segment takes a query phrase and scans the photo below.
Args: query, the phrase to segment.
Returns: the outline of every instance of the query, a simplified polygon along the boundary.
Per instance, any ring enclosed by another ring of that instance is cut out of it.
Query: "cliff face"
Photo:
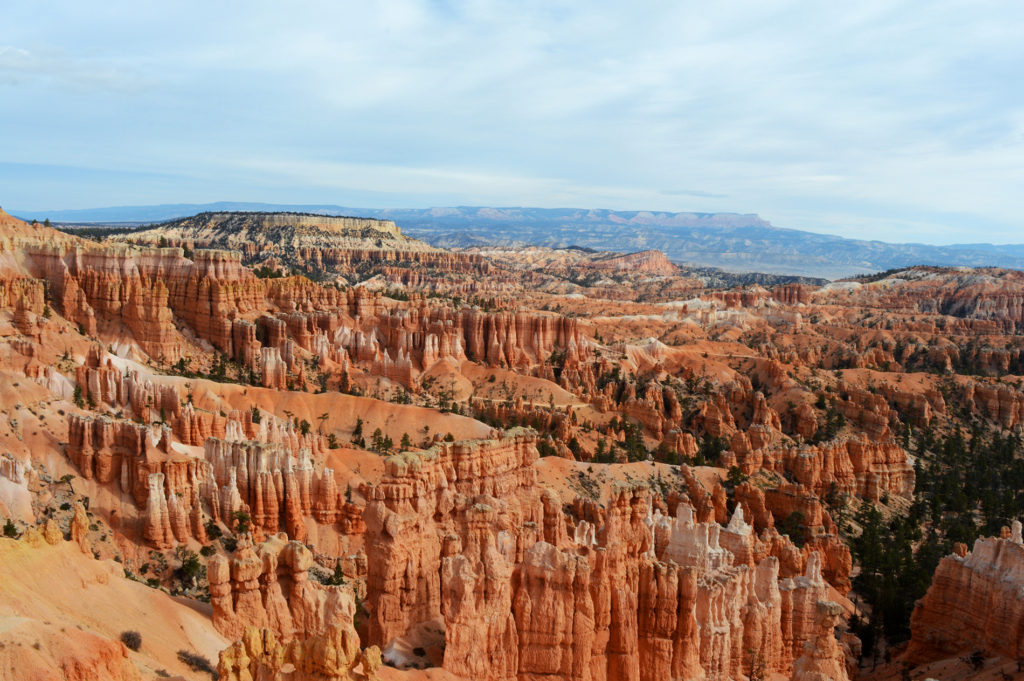
[[[984,268],[955,270],[924,267],[913,267],[893,274],[879,281],[857,286],[853,293],[861,305],[893,310],[905,310],[928,314],[942,314],[966,319],[992,322],[995,328],[1008,332],[1019,329],[1024,320],[1024,299],[1020,291],[1024,276],[1020,271]],[[822,291],[816,300],[823,302],[839,291]]]
[[[162,238],[168,241],[189,242],[192,248],[223,248],[242,251],[246,244],[274,243],[278,252],[327,239],[349,240],[353,244],[371,243],[374,239],[393,240],[396,246],[407,245],[407,250],[430,250],[426,244],[404,236],[393,220],[281,212],[223,212],[219,213],[201,213],[191,217],[171,221],[146,230],[131,233],[124,238],[134,243],[155,244]]]
[[[251,516],[255,533],[287,531],[290,537],[305,539],[307,519],[333,526],[349,516],[350,509],[334,481],[334,472],[328,467],[314,467],[303,438],[286,427],[261,433],[269,440],[222,440],[212,437],[206,439],[203,459],[177,454],[170,445],[171,429],[100,417],[95,419],[71,414],[67,453],[85,478],[111,484],[133,497],[140,508],[145,508],[143,535],[156,548],[168,548],[193,538],[206,541],[205,525],[211,520],[234,528],[236,512],[244,511]],[[226,428],[241,438],[240,414],[234,413]]]
[[[419,283],[444,288],[441,278],[445,274],[459,277],[486,274],[493,269],[488,262],[476,255],[446,252],[405,236],[393,221],[364,218],[327,216],[292,213],[204,213],[192,217],[173,221],[149,229],[115,237],[119,240],[150,247],[162,244],[191,249],[214,249],[238,251],[247,265],[268,267],[273,270],[297,270],[309,273],[330,273],[343,275],[353,283],[377,274],[384,274],[389,281],[406,285],[409,273],[419,273]]]
[[[655,250],[648,250],[639,252],[592,259],[590,266],[598,270],[610,269],[615,270],[627,270],[641,273],[665,275],[671,275],[679,273],[679,268],[670,262],[663,252]]]
[[[469,678],[653,679],[683,678],[704,672],[711,678],[731,678],[749,671],[754,659],[743,651],[758,650],[770,670],[788,674],[805,643],[820,634],[813,611],[826,589],[817,552],[810,554],[805,575],[779,580],[779,560],[768,555],[753,565],[739,564],[734,553],[753,556],[755,537],[740,515],[728,528],[695,521],[692,506],[680,501],[676,518],[652,511],[652,500],[647,489],[622,489],[606,508],[590,507],[567,517],[553,496],[539,494],[533,481],[536,452],[528,435],[514,434],[493,442],[441,446],[421,456],[391,457],[383,480],[366,490],[369,640],[383,647],[385,657],[403,663],[404,641],[434,621],[444,621],[444,668]]]
[[[87,241],[79,237],[63,233],[42,224],[29,224],[12,216],[0,209],[0,252],[18,254],[22,249],[45,243],[55,247],[66,248],[89,245]],[[13,262],[6,261],[0,265],[0,269],[5,270],[12,269]]]
[[[589,356],[589,348],[577,320],[557,315],[529,312],[484,312],[473,309],[455,309],[418,299],[406,305],[387,307],[381,297],[362,289],[354,289],[331,301],[310,301],[303,290],[289,290],[276,283],[267,294],[279,308],[301,310],[322,306],[317,312],[294,311],[274,317],[260,316],[249,341],[235,348],[239,359],[250,357],[247,348],[259,347],[262,337],[264,385],[282,387],[287,373],[295,370],[297,354],[316,355],[324,365],[346,371],[350,367],[359,367],[374,375],[384,376],[411,388],[416,386],[418,376],[440,360],[471,360],[481,364],[527,370],[542,367],[556,351],[563,351],[575,361]],[[328,302],[336,307],[323,309]]]
[[[814,638],[805,643],[804,652],[794,665],[793,681],[846,681],[849,677],[839,646],[833,633],[842,613],[842,608],[838,604],[828,601],[817,601],[815,605],[815,618],[814,625],[816,630]]]
[[[46,281],[60,313],[94,337],[101,328],[124,323],[146,355],[171,364],[181,358],[187,344],[173,322],[175,317],[184,320],[197,335],[232,355],[232,319],[256,308],[263,300],[264,284],[243,267],[238,254],[225,251],[198,251],[190,261],[176,248],[133,250],[122,247],[90,247],[65,250],[41,246],[26,250],[25,265],[33,276]]]
[[[304,639],[328,633],[333,625],[346,622],[351,626],[355,608],[352,592],[339,586],[327,587],[308,580],[308,571],[313,563],[313,555],[307,547],[296,541],[288,541],[283,534],[271,538],[255,547],[244,537],[231,557],[216,556],[208,564],[208,573],[214,628],[229,639],[238,639],[251,627],[268,629],[283,640]]]
[[[878,443],[852,438],[812,445],[768,448],[737,454],[736,460],[741,469],[752,474],[762,470],[772,470],[790,473],[796,481],[821,497],[830,491],[876,500],[887,494],[910,497],[914,487],[914,469],[906,451],[893,441]]]
[[[1024,636],[1024,609],[1021,598],[1024,593],[1024,546],[1021,539],[1021,523],[1015,520],[1012,532],[1007,530],[1005,538],[979,538],[970,553],[961,545],[957,552],[941,560],[925,597],[916,604],[911,620],[912,637],[905,657],[908,662],[919,663],[975,650],[981,650],[1018,660],[1024,652],[1021,647]]]
[[[1011,430],[1020,428],[1024,421],[1024,392],[1006,385],[988,385],[980,383],[972,382],[963,386],[962,391],[963,405],[972,411],[999,424],[1004,428]]]
[[[351,617],[338,619],[326,632],[301,640],[283,641],[272,629],[248,628],[241,638],[221,653],[217,669],[219,681],[249,681],[255,679],[262,681],[375,681],[381,664],[380,650],[375,647],[360,651],[358,634],[351,625]]]
[[[555,349],[576,345],[582,351],[585,345],[575,320],[534,313],[485,313],[472,310],[456,310],[419,299],[405,306],[385,306],[380,296],[358,288],[344,293],[298,280],[260,280],[244,267],[238,252],[197,249],[188,260],[178,248],[129,249],[123,246],[101,247],[86,243],[67,249],[34,244],[25,249],[24,262],[30,274],[45,281],[59,312],[91,336],[117,337],[123,326],[146,355],[167,366],[197,354],[179,328],[182,323],[197,337],[243,365],[264,374],[264,385],[285,388],[287,374],[298,371],[298,353],[346,366],[350,360],[411,387],[417,374],[442,358],[470,359],[489,364],[520,368],[545,362]],[[28,279],[14,280],[0,287],[0,296],[24,310],[23,317],[42,314],[41,290],[26,288]],[[268,308],[277,308],[274,314],[259,314]]]
[[[141,421],[167,420],[164,425],[147,425],[124,419],[69,414],[66,453],[85,479],[113,486],[130,495],[144,512],[142,535],[153,547],[166,548],[195,539],[206,541],[206,524],[211,521],[233,528],[237,511],[249,513],[256,536],[286,531],[292,538],[305,539],[307,521],[333,526],[343,522],[347,528],[362,526],[352,523],[353,506],[344,499],[335,482],[333,469],[323,465],[324,445],[319,435],[298,432],[293,421],[282,421],[265,414],[255,422],[252,411],[220,413],[201,411],[182,399],[175,387],[140,380],[131,373],[124,375],[95,348],[78,373],[82,392],[97,403],[135,414]],[[201,458],[180,453],[173,445],[174,440],[203,448]]]
[[[366,512],[368,568],[367,587],[372,606],[368,633],[372,642],[387,644],[416,625],[441,616],[441,562],[443,543],[446,557],[457,555],[468,539],[448,531],[434,519],[439,511],[446,515],[498,514],[494,531],[503,531],[502,540],[506,550],[518,531],[542,533],[544,517],[539,506],[539,489],[535,484],[535,472],[531,464],[537,456],[530,434],[518,433],[491,443],[439,444],[425,456],[411,455],[388,458],[384,479],[363,494],[369,499]],[[486,499],[495,499],[494,505],[487,504]]]

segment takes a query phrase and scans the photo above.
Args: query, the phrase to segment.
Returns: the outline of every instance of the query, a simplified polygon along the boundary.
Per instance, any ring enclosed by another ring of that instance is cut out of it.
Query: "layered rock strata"
[[[344,587],[328,587],[309,580],[308,571],[313,563],[313,555],[305,545],[296,541],[289,541],[285,535],[277,535],[255,546],[246,536],[242,537],[235,552],[229,557],[215,555],[208,564],[207,570],[211,599],[213,623],[218,632],[231,639],[238,639],[251,627],[268,629],[284,640],[303,639],[327,633],[334,626],[347,621],[350,626],[355,609],[352,592]]]
[[[300,640],[283,640],[271,629],[248,628],[239,640],[220,653],[217,671],[219,681],[376,681],[381,663],[380,650],[374,646],[360,651],[358,635],[352,626],[350,616],[340,619],[323,633]]]
[[[421,456],[390,457],[381,483],[366,488],[369,640],[395,659],[402,640],[432,621],[444,621],[444,668],[472,679],[630,679],[685,678],[705,672],[708,678],[735,678],[750,671],[756,650],[771,671],[789,673],[807,641],[820,634],[814,608],[827,592],[817,552],[808,556],[805,575],[779,580],[779,559],[768,555],[752,565],[738,563],[735,555],[753,556],[755,539],[740,515],[729,527],[696,521],[689,503],[679,502],[677,518],[653,510],[647,488],[622,488],[605,508],[589,507],[583,517],[566,516],[554,496],[539,493],[533,484],[535,449],[527,433],[514,433],[497,441],[440,446]]]
[[[202,458],[180,453],[172,445],[173,429],[165,425],[149,426],[122,419],[68,414],[68,443],[65,450],[85,478],[113,485],[132,496],[143,512],[142,536],[153,546],[165,549],[193,538],[206,542],[206,524],[211,521],[235,528],[237,512],[247,512],[257,537],[283,530],[295,539],[305,539],[307,521],[337,526],[343,535],[362,531],[358,508],[345,500],[334,479],[332,468],[313,464],[313,454],[322,455],[324,448],[316,435],[299,433],[291,424],[266,415],[254,423],[251,412],[237,412],[219,417],[206,413],[209,423],[187,403],[172,421],[185,444],[203,444]],[[230,439],[205,436],[212,431]]]
[[[975,650],[982,650],[1012,659],[1021,659],[1024,654],[1024,549],[1021,536],[1021,522],[1014,521],[1012,530],[1004,531],[1005,537],[978,538],[970,552],[964,547],[941,560],[925,595],[916,605],[911,618],[911,640],[905,657],[908,662],[920,663]]]

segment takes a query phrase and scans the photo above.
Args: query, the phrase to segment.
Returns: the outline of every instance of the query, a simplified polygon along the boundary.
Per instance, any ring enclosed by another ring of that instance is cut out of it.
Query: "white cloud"
[[[780,225],[899,239],[927,232],[949,239],[978,240],[980,224],[995,237],[1019,220],[1019,178],[1024,175],[1023,6],[994,2],[870,2],[849,6],[808,2],[677,3],[403,2],[372,3],[185,3],[153,7],[112,1],[102,12],[67,1],[46,20],[16,4],[0,33],[0,137],[8,160],[131,169],[196,177],[227,198],[256,186],[304,196],[321,187],[326,202],[342,189],[409,203],[473,202],[758,212]],[[117,186],[95,186],[82,193],[93,203],[120,203]],[[189,201],[169,183],[154,200]],[[46,189],[21,186],[37,204]]]
[[[0,45],[0,85],[15,86],[41,80],[53,81],[63,88],[68,88],[81,92],[132,92],[151,85],[130,69],[116,66],[105,60],[87,59],[73,59],[59,49],[52,49],[39,53],[18,47]]]

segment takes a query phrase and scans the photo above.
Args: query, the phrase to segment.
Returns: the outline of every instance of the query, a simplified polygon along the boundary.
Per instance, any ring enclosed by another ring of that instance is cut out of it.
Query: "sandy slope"
[[[54,666],[66,655],[85,656],[92,635],[118,641],[123,630],[135,630],[141,634],[142,644],[139,652],[127,653],[146,678],[153,678],[158,669],[192,678],[196,676],[177,660],[176,652],[183,649],[200,654],[215,664],[220,650],[228,644],[213,628],[206,604],[170,596],[124,577],[121,565],[112,561],[100,561],[83,554],[73,542],[33,546],[23,540],[0,539],[0,679],[63,678],[44,674],[47,665]]]
[[[452,433],[456,439],[486,438],[491,431],[487,425],[473,419],[452,414],[441,414],[436,410],[416,406],[395,404],[372,399],[333,392],[317,394],[295,391],[283,391],[233,384],[224,384],[206,380],[171,377],[154,377],[154,382],[172,383],[178,386],[183,394],[189,392],[185,384],[190,384],[195,406],[209,411],[247,409],[254,405],[280,417],[292,417],[309,421],[316,430],[320,428],[319,416],[326,413],[328,417],[322,427],[322,433],[336,432],[340,441],[347,441],[355,425],[357,416],[364,421],[364,435],[369,436],[378,426],[397,443],[405,432],[415,441],[422,439],[424,426],[428,425],[431,433]]]

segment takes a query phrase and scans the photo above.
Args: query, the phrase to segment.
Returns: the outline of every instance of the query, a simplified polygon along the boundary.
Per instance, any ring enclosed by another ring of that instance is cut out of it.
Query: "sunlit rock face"
[[[912,638],[906,656],[908,661],[919,663],[976,650],[983,650],[1012,659],[1017,658],[1024,619],[1021,596],[1024,591],[1024,547],[1021,540],[1021,523],[1015,520],[1013,526],[1004,532],[1004,537],[979,538],[970,552],[961,544],[954,553],[940,561],[925,597],[918,602],[911,619]]]
[[[353,219],[213,215],[130,237],[139,243],[85,240],[0,215],[0,508],[6,552],[71,538],[75,560],[114,566],[87,584],[112,590],[128,612],[135,599],[166,618],[191,598],[210,602],[184,609],[201,620],[151,636],[168,640],[184,630],[222,651],[221,679],[372,679],[381,663],[485,681],[723,679],[771,675],[807,680],[848,678],[858,642],[844,630],[854,565],[846,540],[850,509],[866,501],[898,514],[914,493],[918,433],[929,427],[946,433],[969,419],[1002,434],[1021,429],[1024,399],[1011,374],[1021,368],[1018,298],[1024,283],[1014,272],[917,268],[863,281],[823,284],[762,282],[722,289],[653,251],[618,254],[539,248],[444,251],[408,239],[391,223]],[[913,617],[910,662],[982,648],[1011,656],[1017,635],[1019,528],[945,558]],[[121,658],[184,676],[191,671],[177,656],[143,640],[139,650],[117,647],[124,620],[104,611],[101,641],[88,640],[113,679],[123,674]],[[137,586],[149,595],[125,598]]]

